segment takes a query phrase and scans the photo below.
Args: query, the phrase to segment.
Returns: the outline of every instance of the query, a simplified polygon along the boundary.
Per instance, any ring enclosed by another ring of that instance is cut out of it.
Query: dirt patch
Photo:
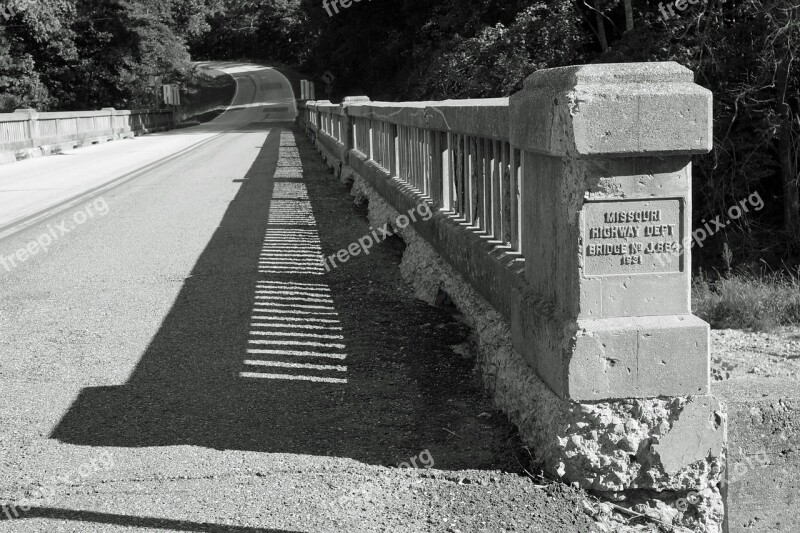
[[[787,378],[800,380],[800,327],[793,326],[779,328],[771,333],[736,330],[716,330],[711,332],[712,372],[712,379],[720,381],[746,375],[770,378]]]

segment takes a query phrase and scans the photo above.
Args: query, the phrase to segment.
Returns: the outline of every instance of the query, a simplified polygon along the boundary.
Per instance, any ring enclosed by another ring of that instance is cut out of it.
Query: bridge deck
[[[25,493],[32,509],[6,507],[13,520],[0,513],[0,531],[235,531],[499,531],[498,526],[528,531],[588,531],[577,492],[533,489],[529,480],[497,471],[519,469],[511,452],[522,453],[504,417],[494,411],[468,361],[451,348],[466,341],[466,331],[450,311],[417,303],[399,275],[400,244],[390,241],[328,272],[319,261],[370,233],[369,225],[342,185],[330,177],[309,141],[289,124],[259,120],[228,128],[203,147],[162,164],[108,191],[47,217],[0,241],[1,255],[13,256],[63,221],[76,222],[75,213],[94,205],[94,215],[11,269],[0,268],[0,408],[4,425],[0,432],[0,500],[16,501]],[[401,463],[417,464],[415,471],[396,468]]]

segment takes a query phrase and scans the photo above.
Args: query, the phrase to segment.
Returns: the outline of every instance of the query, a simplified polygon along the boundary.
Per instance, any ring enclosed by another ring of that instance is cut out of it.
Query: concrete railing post
[[[347,111],[348,107],[354,104],[363,104],[371,101],[369,97],[365,96],[348,96],[350,97],[345,97],[341,105],[342,107],[344,117],[346,121],[345,125],[346,129],[346,139],[343,139],[347,151],[354,149],[356,145],[355,140],[355,134],[356,134],[354,125],[355,123],[354,119]]]
[[[319,132],[324,129],[324,118],[323,114],[320,109],[321,106],[327,106],[332,104],[329,100],[315,100],[310,103],[309,106],[313,111],[314,116],[315,120],[314,129],[315,135],[319,135]]]
[[[13,112],[17,114],[24,114],[28,115],[28,119],[26,123],[27,137],[31,142],[31,148],[41,145],[39,141],[40,137],[38,123],[38,111],[31,108],[25,109],[18,109]]]
[[[116,140],[120,138],[125,132],[122,128],[117,128],[117,122],[116,118],[117,114],[116,109],[112,107],[104,108],[100,110],[109,113],[110,126],[112,138]]]
[[[363,104],[371,101],[369,97],[365,96],[350,96],[345,97],[341,105],[340,120],[342,121],[341,126],[343,130],[342,140],[341,141],[344,145],[344,155],[342,168],[340,172],[340,179],[344,182],[348,182],[353,179],[355,172],[351,166],[350,157],[351,151],[356,148],[355,129],[355,118],[350,115],[348,111],[349,107],[355,104]]]
[[[514,344],[531,346],[525,356],[547,383],[560,395],[577,400],[693,395],[709,393],[709,325],[690,314],[691,155],[708,153],[712,146],[712,94],[694,83],[692,72],[674,63],[580,65],[544,70],[529,76],[522,91],[510,98],[511,144],[522,150],[522,252],[526,259],[526,277],[534,295],[554,303],[554,316],[546,317],[521,309]]]

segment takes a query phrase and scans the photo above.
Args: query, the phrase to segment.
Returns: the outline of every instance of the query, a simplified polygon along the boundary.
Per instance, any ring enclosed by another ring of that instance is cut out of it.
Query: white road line
[[[272,315],[279,314],[299,315],[310,316],[339,316],[337,312],[329,312],[317,311],[301,310],[279,309],[254,309],[253,313],[262,313],[264,317],[278,319]],[[255,315],[253,315],[254,319]]]
[[[325,340],[344,340],[343,335],[331,335],[315,333],[311,332],[307,333],[297,332],[264,331],[250,331],[249,335],[256,336],[287,337],[320,339]]]
[[[300,341],[278,340],[269,339],[263,340],[251,340],[248,340],[248,344],[255,345],[262,345],[267,346],[271,345],[284,346],[292,346],[301,347],[305,346],[314,348],[331,349],[343,350],[347,347],[343,344],[335,343],[323,343],[307,341]]]
[[[290,363],[267,361],[262,361],[248,360],[243,363],[248,366],[260,366],[284,368],[303,369],[326,371],[330,371],[347,372],[347,366],[327,365],[319,365],[299,363]]]
[[[323,358],[339,360],[347,360],[347,354],[328,353],[292,350],[279,350],[257,349],[248,349],[247,353],[251,355],[260,355],[283,356],[300,357],[319,358]]]
[[[324,311],[336,311],[335,307],[324,306],[285,304],[265,302],[256,302],[255,305],[263,308],[264,307],[284,308],[297,309],[319,310]]]
[[[302,318],[290,317],[278,317],[269,315],[263,316],[258,316],[254,315],[250,318],[257,321],[260,320],[307,323],[328,324],[340,324],[340,321],[335,319],[326,319],[310,318],[306,317]],[[292,324],[288,324],[286,326],[288,327]]]
[[[307,376],[291,376],[285,375],[265,374],[244,372],[240,373],[241,378],[260,379],[278,380],[299,381],[306,381],[324,383],[344,384],[348,383],[347,379],[327,378],[323,378]]]
[[[253,328],[280,328],[300,330],[316,330],[339,331],[343,331],[343,327],[329,326],[323,326],[303,324],[270,323],[259,323],[253,322],[250,327]]]

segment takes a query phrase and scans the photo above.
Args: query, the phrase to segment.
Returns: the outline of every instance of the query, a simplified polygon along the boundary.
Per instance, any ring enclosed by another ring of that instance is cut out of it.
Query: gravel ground
[[[712,378],[718,381],[749,374],[761,377],[774,377],[800,379],[800,327],[784,327],[769,333],[760,333],[737,330],[712,330],[711,339],[712,365]]]

